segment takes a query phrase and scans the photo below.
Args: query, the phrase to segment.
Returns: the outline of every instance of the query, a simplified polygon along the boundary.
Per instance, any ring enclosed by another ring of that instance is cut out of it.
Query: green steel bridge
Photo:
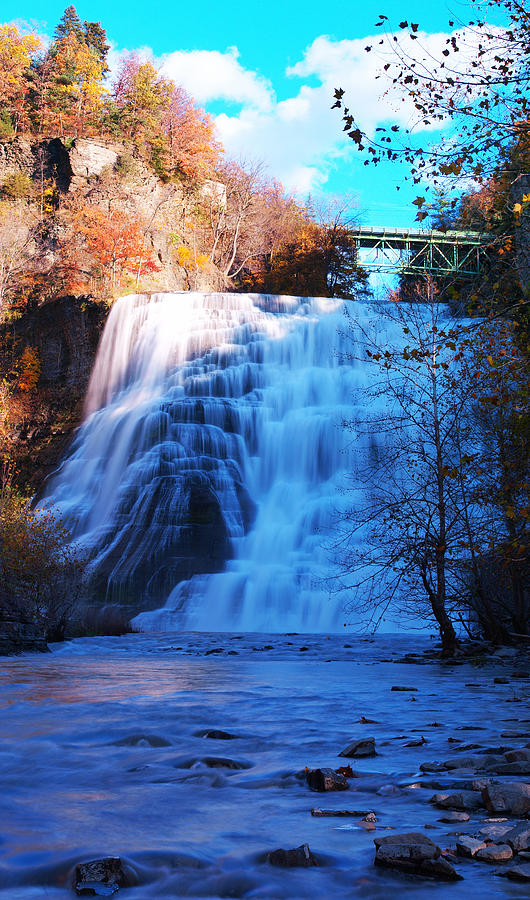
[[[487,255],[487,250],[491,243],[491,237],[475,231],[404,229],[381,227],[359,227],[349,232],[354,240],[360,265],[365,269],[372,272],[396,272],[415,275],[421,274],[437,276],[445,275],[472,276],[479,274]]]

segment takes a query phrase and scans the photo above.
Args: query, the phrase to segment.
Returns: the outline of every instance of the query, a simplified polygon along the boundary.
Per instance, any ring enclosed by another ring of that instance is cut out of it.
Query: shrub
[[[126,179],[137,174],[138,170],[138,166],[137,161],[132,154],[128,152],[125,152],[119,156],[115,164],[115,173],[121,178]]]
[[[24,173],[19,171],[11,174],[6,177],[2,190],[3,195],[9,199],[14,200],[28,199],[33,194],[33,183],[30,177]]]
[[[14,136],[15,132],[12,124],[10,114],[5,110],[0,111],[0,140],[8,140]]]
[[[11,487],[5,485],[0,494],[0,582],[3,586],[4,601],[9,611],[24,621],[33,623],[46,640],[59,640],[63,638],[74,610],[84,594],[83,576],[86,560],[72,540],[61,518],[47,510],[31,510],[28,502],[15,493]]]

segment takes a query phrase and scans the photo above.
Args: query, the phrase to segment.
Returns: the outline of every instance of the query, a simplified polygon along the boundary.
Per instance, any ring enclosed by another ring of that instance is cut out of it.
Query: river
[[[521,728],[530,741],[529,681],[510,678],[510,684],[494,684],[494,675],[511,675],[515,663],[508,650],[490,659],[457,665],[438,662],[408,664],[399,661],[406,652],[428,650],[432,644],[426,636],[278,635],[250,634],[147,633],[114,638],[85,638],[54,646],[52,654],[3,659],[0,666],[0,763],[3,813],[0,826],[0,900],[58,900],[73,896],[72,873],[76,862],[104,855],[119,855],[130,867],[136,885],[118,892],[131,900],[186,897],[299,898],[388,898],[391,893],[414,898],[525,897],[526,887],[495,876],[496,866],[464,860],[456,864],[465,880],[448,885],[374,868],[374,836],[399,831],[425,831],[442,847],[455,846],[454,826],[440,823],[441,812],[428,802],[441,775],[419,776],[420,762],[452,756],[464,745],[497,746],[502,732]],[[378,756],[351,762],[357,775],[346,792],[320,794],[309,791],[303,776],[304,767],[336,766],[347,761],[336,756],[353,738],[374,736]],[[266,862],[266,853],[277,848],[293,848],[307,842],[321,865],[306,869],[280,869]],[[367,831],[357,818],[318,818],[311,815],[312,806],[376,811],[376,831]],[[487,814],[483,809],[457,830],[474,833]],[[200,733],[219,728],[237,737],[223,741]],[[241,768],[211,767],[211,757],[233,760]],[[423,736],[427,742],[419,748],[404,745]],[[418,689],[395,692],[392,685]]]

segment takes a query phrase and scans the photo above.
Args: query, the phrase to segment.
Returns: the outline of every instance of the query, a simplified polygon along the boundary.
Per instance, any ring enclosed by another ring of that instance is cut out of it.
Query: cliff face
[[[68,145],[58,138],[36,142],[18,138],[11,142],[0,144],[0,188],[10,176],[22,173],[31,179],[34,187],[33,206],[39,208],[45,186],[52,184],[58,195],[58,205],[96,208],[105,213],[118,210],[141,222],[147,245],[153,254],[158,270],[142,277],[142,290],[160,291],[199,290],[209,291],[221,289],[223,285],[221,275],[210,265],[194,270],[190,279],[190,271],[180,265],[175,250],[175,244],[187,239],[198,196],[214,192],[222,204],[225,188],[221,183],[208,181],[202,184],[178,182],[164,183],[142,159],[123,144],[78,138]],[[33,264],[34,271],[52,274],[57,260],[57,245],[62,237],[60,221],[48,223],[46,238],[35,249]]]
[[[19,356],[21,348],[30,346],[36,349],[41,366],[41,373],[36,392],[24,399],[24,408],[20,409],[12,433],[12,450],[16,458],[21,488],[31,493],[38,492],[47,476],[56,468],[70,441],[74,430],[81,421],[84,398],[99,340],[108,312],[108,307],[91,299],[69,296],[59,298],[31,311],[9,324],[5,323],[0,329],[0,343],[5,349],[3,366],[7,371],[10,366],[10,357]]]
[[[186,237],[201,192],[213,191],[222,203],[224,185],[213,181],[204,184],[164,183],[132,149],[121,144],[84,139],[66,143],[58,138],[36,142],[21,138],[0,144],[0,188],[14,176],[23,176],[33,184],[29,196],[2,204],[17,215],[17,228],[28,228],[32,219],[36,224],[33,238],[24,245],[24,267],[37,286],[17,316],[0,324],[0,373],[12,379],[25,348],[35,348],[41,368],[36,393],[19,396],[13,407],[11,445],[18,468],[20,485],[25,492],[38,493],[46,476],[55,469],[81,419],[85,392],[112,296],[103,298],[97,279],[90,282],[91,296],[59,293],[55,286],[64,268],[64,245],[73,239],[71,214],[78,209],[99,210],[107,215],[116,210],[141,224],[142,235],[156,266],[141,278],[141,291],[216,290],[223,286],[219,273],[210,265],[190,272],[180,265],[175,249]],[[43,213],[46,190],[53,191],[54,213]],[[11,219],[0,219],[0,242],[12,227]],[[90,268],[74,248],[71,254],[82,269]],[[129,287],[132,293],[138,288],[132,276]],[[123,283],[119,292],[128,291]]]

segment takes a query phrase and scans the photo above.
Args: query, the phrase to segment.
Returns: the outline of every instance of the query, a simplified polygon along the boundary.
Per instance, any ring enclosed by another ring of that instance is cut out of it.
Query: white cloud
[[[379,34],[360,39],[336,41],[325,35],[318,36],[306,50],[302,58],[285,72],[294,84],[289,96],[278,99],[271,83],[258,73],[242,66],[237,48],[233,47],[224,52],[201,50],[177,50],[156,61],[164,74],[183,86],[201,106],[224,101],[237,108],[217,115],[215,119],[220,138],[230,156],[264,161],[273,175],[281,180],[286,188],[304,194],[323,186],[334,163],[356,153],[351,141],[343,132],[340,112],[331,110],[334,91],[338,86],[344,89],[346,102],[361,129],[371,135],[377,126],[389,120],[418,131],[425,130],[409,97],[397,94],[382,69],[385,62],[396,60],[393,34],[383,38]],[[418,40],[403,46],[418,58],[423,54],[438,59],[449,35],[418,33]],[[460,54],[464,66],[473,50]],[[408,35],[399,33],[400,42],[409,40]]]
[[[200,50],[187,51],[177,50],[163,57],[161,68],[163,74],[184,87],[198,103],[203,104],[218,100],[223,100],[266,111],[271,109],[275,101],[273,90],[269,82],[256,72],[244,68],[239,61],[239,52],[235,46],[225,52]]]

